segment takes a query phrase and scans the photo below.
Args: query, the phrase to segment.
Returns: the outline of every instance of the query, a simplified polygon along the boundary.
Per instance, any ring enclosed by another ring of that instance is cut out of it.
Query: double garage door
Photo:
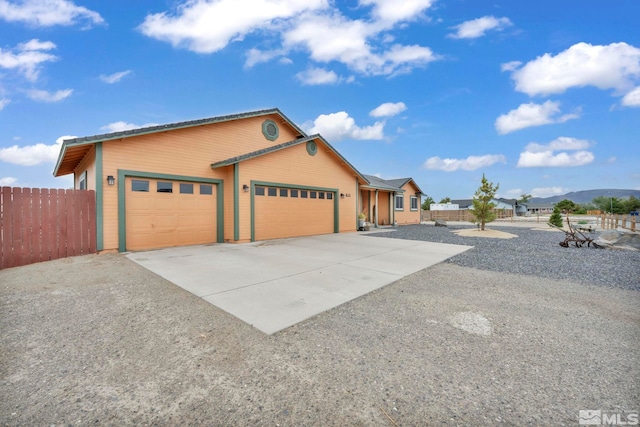
[[[254,200],[255,224],[255,240],[259,240],[333,233],[334,229],[334,201],[335,194],[331,192],[304,189],[269,187],[256,186]]]
[[[126,250],[137,250],[217,242],[216,200],[216,185],[202,183],[140,178],[126,178]]]

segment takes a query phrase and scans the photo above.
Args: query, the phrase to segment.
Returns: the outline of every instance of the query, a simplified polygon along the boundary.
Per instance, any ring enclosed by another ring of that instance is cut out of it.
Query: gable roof
[[[237,114],[226,115],[207,118],[146,127],[129,130],[69,139],[63,141],[60,153],[53,172],[54,177],[60,176],[72,173],[75,168],[90,150],[93,145],[99,142],[121,139],[130,137],[193,127],[236,120],[247,118],[277,114],[289,125],[297,131],[302,137],[307,134],[281,112],[277,107],[271,109],[259,110]]]
[[[451,200],[450,203],[452,204],[456,204],[460,207],[463,206],[468,207],[466,206],[470,206],[473,204],[473,200],[471,199],[457,199],[455,200]]]
[[[321,136],[317,134],[283,143],[245,154],[210,164],[212,169],[227,166],[258,157],[294,146],[311,141],[320,141],[346,166],[353,171],[360,180],[366,183],[368,181],[365,175],[363,175],[337,151]]]
[[[412,178],[402,178],[387,180],[377,177],[373,175],[364,175],[369,182],[370,183],[364,187],[367,188],[383,190],[398,192],[405,192],[401,188],[409,182],[413,182],[419,193],[423,195],[422,191]]]

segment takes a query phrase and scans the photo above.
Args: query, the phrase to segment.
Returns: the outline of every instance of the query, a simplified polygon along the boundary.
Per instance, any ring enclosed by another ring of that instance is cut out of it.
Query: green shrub
[[[555,206],[552,214],[549,219],[549,224],[550,224],[557,227],[562,227],[563,225],[563,219],[559,207]]]

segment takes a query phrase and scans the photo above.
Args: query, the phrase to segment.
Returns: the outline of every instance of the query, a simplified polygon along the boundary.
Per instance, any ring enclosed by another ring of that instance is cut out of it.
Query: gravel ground
[[[492,271],[535,276],[561,280],[570,280],[579,282],[640,291],[640,251],[595,249],[588,247],[577,248],[573,246],[566,248],[561,247],[558,243],[564,240],[565,234],[560,231],[532,229],[528,228],[500,226],[494,229],[517,235],[519,238],[501,239],[457,236],[452,230],[475,227],[457,225],[439,228],[429,224],[398,227],[397,231],[371,234],[369,236],[417,240],[474,246],[474,248],[451,258],[445,262],[463,266]],[[591,233],[589,237],[596,238],[600,233]]]
[[[548,277],[550,260],[562,252],[576,257],[607,256],[601,251],[542,248],[531,252],[541,259],[537,269],[529,266],[523,250],[502,252],[514,274],[459,264],[472,261],[481,244],[497,250],[523,238],[479,243],[469,256],[431,267],[269,337],[118,254],[83,256],[0,271],[0,425],[44,426],[59,425],[379,426],[578,425],[578,410],[587,409],[627,413],[640,410],[640,332],[640,291],[604,286],[590,274],[577,282]],[[619,254],[609,260],[622,270],[628,258]],[[396,234],[417,233],[420,228],[403,227]],[[485,259],[500,257],[494,252]]]

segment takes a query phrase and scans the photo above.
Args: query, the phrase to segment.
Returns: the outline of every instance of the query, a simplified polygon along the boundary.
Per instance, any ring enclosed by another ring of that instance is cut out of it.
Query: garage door
[[[259,240],[333,233],[334,229],[334,193],[330,192],[298,189],[256,186],[255,190],[254,207],[255,216],[254,220],[255,232],[255,240]]]
[[[136,250],[209,243],[216,242],[217,232],[215,186],[211,184],[138,178],[126,178],[126,250]]]

